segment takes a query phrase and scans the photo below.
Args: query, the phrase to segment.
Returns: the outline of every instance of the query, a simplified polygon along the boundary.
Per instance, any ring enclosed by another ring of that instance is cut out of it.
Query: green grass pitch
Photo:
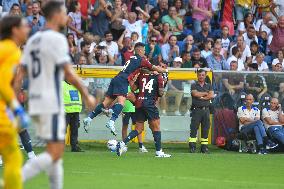
[[[138,153],[137,144],[130,144],[128,152],[119,158],[115,154],[108,151],[105,144],[93,143],[89,143],[81,146],[86,150],[84,153],[71,153],[67,147],[64,157],[65,179],[64,189],[69,189],[190,189],[188,188],[197,189],[243,189],[255,188],[258,189],[284,189],[284,155],[279,153],[266,155],[248,154],[233,152],[229,152],[210,146],[211,154],[189,154],[187,144],[164,144],[164,151],[173,155],[167,159],[154,158],[154,148],[152,144],[146,144],[150,151],[146,154],[142,154]],[[48,189],[48,180],[45,174],[42,174],[25,184],[25,189]],[[0,174],[2,177],[2,168],[0,168]]]

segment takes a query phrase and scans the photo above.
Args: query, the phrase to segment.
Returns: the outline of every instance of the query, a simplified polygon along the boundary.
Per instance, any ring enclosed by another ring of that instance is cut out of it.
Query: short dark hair
[[[208,23],[210,22],[206,19],[203,19],[201,22],[201,27],[205,22],[209,22]]]
[[[11,9],[16,6],[16,7],[20,7],[20,6],[18,3],[14,3],[11,7]]]
[[[193,53],[196,52],[201,52],[199,48],[195,48],[194,50],[193,48]]]
[[[257,42],[253,40],[250,44],[250,47],[255,46],[253,45],[258,46],[258,43]]]
[[[141,47],[145,47],[145,44],[140,42],[139,42],[137,43],[136,43],[134,48],[136,49],[137,48]]]
[[[206,75],[207,73],[207,71],[203,69],[197,69],[197,74],[204,72],[205,72]]]
[[[105,38],[107,36],[105,35],[112,34],[112,32],[110,31],[106,31],[104,34]]]
[[[78,5],[79,4],[77,0],[72,0],[74,1],[71,1],[69,8],[69,12],[75,12],[76,10],[76,8]]]
[[[19,16],[18,16],[11,15],[3,17],[0,21],[0,38],[1,40],[8,39],[12,37],[12,31],[14,27],[20,27],[22,20],[23,19]]]
[[[45,4],[42,9],[42,11],[44,15],[47,20],[51,19],[54,15],[56,13],[60,12],[64,6],[64,2],[60,1],[51,0],[46,3]]]
[[[239,50],[237,46],[234,46],[232,49],[232,55],[236,55],[238,51]]]
[[[85,41],[82,41],[80,44],[81,49],[87,45],[89,45],[91,44]]]

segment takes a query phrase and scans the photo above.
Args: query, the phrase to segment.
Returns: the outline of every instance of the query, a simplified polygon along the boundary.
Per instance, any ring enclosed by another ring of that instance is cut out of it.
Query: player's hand
[[[19,105],[19,106],[15,108],[14,112],[16,116],[19,120],[21,128],[23,128],[24,129],[29,127],[30,123],[30,119],[29,117],[24,110],[24,108],[23,107]]]
[[[91,95],[87,95],[89,96],[85,99],[85,103],[88,110],[90,111],[94,109],[96,104],[96,99]]]

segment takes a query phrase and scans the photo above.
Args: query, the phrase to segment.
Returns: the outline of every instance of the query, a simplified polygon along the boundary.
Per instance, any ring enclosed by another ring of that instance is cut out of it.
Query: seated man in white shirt
[[[269,68],[267,64],[264,60],[264,56],[266,56],[262,53],[258,53],[256,56],[255,61],[252,62],[258,64],[258,71],[269,71]]]
[[[258,39],[256,35],[256,31],[254,27],[253,26],[249,26],[247,30],[248,31],[243,34],[244,40],[244,41],[246,44],[246,45],[250,46],[250,45],[252,41],[256,41],[258,44]]]
[[[269,149],[277,147],[278,145],[269,140],[266,133],[263,123],[260,119],[260,110],[257,108],[252,106],[253,102],[254,102],[254,98],[252,94],[247,94],[245,102],[245,106],[242,106],[238,108],[237,117],[238,115],[239,121],[239,129],[241,133],[243,133],[247,135],[252,133],[255,134],[256,139],[259,151],[259,154],[267,154],[267,148]]]
[[[262,111],[262,118],[264,122],[264,124],[268,132],[270,133],[271,137],[275,139],[283,145],[284,145],[284,127],[283,129],[284,121],[284,115],[278,100],[277,98],[272,98],[270,102],[270,108],[264,108]]]

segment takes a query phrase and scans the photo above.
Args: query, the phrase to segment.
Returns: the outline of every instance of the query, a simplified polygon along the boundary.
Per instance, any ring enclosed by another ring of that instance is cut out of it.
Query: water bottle
[[[144,44],[147,43],[148,28],[148,25],[149,24],[145,23],[142,29],[142,41]]]

